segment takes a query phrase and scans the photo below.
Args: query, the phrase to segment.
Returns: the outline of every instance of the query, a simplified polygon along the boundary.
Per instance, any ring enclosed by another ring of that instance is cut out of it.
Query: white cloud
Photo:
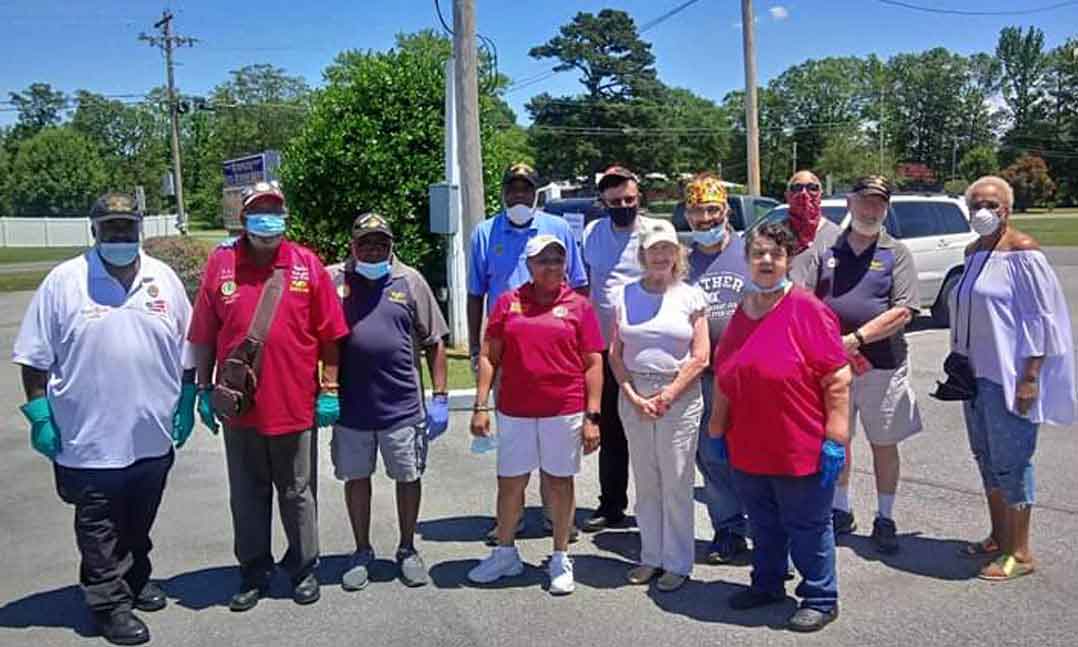
[[[790,15],[789,11],[785,6],[777,5],[768,9],[770,15],[773,20],[780,21],[787,20]]]

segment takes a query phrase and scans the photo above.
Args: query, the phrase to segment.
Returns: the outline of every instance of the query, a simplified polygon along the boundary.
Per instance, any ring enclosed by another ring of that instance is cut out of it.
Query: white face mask
[[[534,208],[526,205],[519,204],[506,208],[508,219],[514,224],[518,226],[522,226],[533,220]]]
[[[852,216],[851,221],[851,228],[858,234],[867,237],[873,237],[879,234],[882,228],[882,221],[872,222],[868,222]]]
[[[1000,216],[994,211],[985,208],[981,208],[970,217],[971,228],[980,236],[987,236],[996,232],[1000,224]]]

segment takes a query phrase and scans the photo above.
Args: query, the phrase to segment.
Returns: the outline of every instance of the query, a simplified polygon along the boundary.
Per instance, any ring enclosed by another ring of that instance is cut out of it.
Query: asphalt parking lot
[[[480,540],[491,522],[495,486],[493,457],[469,454],[466,413],[453,413],[450,432],[431,448],[418,545],[432,572],[432,586],[409,590],[394,579],[391,560],[397,539],[392,484],[382,475],[376,477],[373,534],[379,558],[374,581],[364,592],[344,593],[338,583],[352,543],[340,485],[333,479],[325,433],[319,475],[323,597],[314,607],[296,607],[282,575],[276,579],[272,597],[247,614],[232,614],[224,607],[238,582],[232,554],[223,445],[201,426],[177,458],[154,533],[155,575],[171,598],[167,610],[145,615],[157,645],[406,645],[410,647],[429,645],[789,645],[1001,645],[1072,646],[1078,633],[1076,536],[1078,525],[1078,428],[1042,428],[1036,460],[1038,503],[1033,526],[1039,573],[1008,584],[987,584],[974,578],[979,564],[955,556],[961,542],[985,537],[988,519],[976,469],[969,453],[960,407],[927,398],[947,351],[947,333],[917,322],[910,337],[915,385],[927,430],[903,445],[904,474],[896,511],[902,551],[893,557],[879,558],[867,538],[875,503],[867,444],[855,441],[854,506],[863,530],[839,543],[841,618],[818,635],[796,636],[778,628],[795,606],[792,598],[784,605],[738,614],[727,609],[725,599],[748,581],[748,567],[698,565],[689,584],[670,595],[625,584],[624,575],[640,546],[634,528],[585,535],[573,548],[578,586],[575,595],[554,599],[543,590],[549,539],[540,537],[537,487],[530,487],[529,530],[519,546],[529,567],[523,576],[492,587],[476,588],[466,582],[466,573],[488,550]],[[49,464],[29,448],[26,425],[17,408],[23,400],[17,369],[0,372],[0,453],[6,458],[0,474],[0,645],[99,645],[76,585],[78,560],[72,532],[72,510],[57,499]],[[1073,320],[1078,321],[1078,248],[1048,252],[1066,290]],[[30,294],[0,294],[0,347],[9,350]],[[591,456],[577,482],[578,519],[586,518],[597,497],[597,460]],[[697,506],[697,535],[702,550],[711,536],[704,506]],[[278,557],[283,550],[283,534],[276,528]]]

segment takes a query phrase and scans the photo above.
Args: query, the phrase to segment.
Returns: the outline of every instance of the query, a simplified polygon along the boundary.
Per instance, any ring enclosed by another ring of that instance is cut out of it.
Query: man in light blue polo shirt
[[[482,337],[481,333],[484,314],[490,313],[501,294],[514,289],[530,280],[525,250],[528,240],[541,234],[554,235],[562,241],[567,251],[566,276],[569,286],[587,296],[587,278],[579,247],[569,225],[563,218],[545,213],[535,207],[537,201],[538,175],[532,167],[521,162],[510,166],[503,175],[502,188],[503,210],[483,222],[472,233],[468,257],[468,290],[467,313],[470,356],[474,370],[481,346]]]

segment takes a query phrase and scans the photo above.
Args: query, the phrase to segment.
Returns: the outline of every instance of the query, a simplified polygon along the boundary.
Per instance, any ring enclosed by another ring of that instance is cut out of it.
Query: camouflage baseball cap
[[[139,211],[137,201],[133,195],[121,192],[110,192],[103,195],[96,200],[90,210],[90,218],[94,220],[121,219],[126,219],[138,221],[143,218],[143,214]]]
[[[858,194],[867,196],[874,195],[881,197],[886,201],[890,200],[892,189],[891,184],[886,177],[879,175],[869,175],[857,179],[853,187],[852,192]]]
[[[360,215],[355,219],[352,230],[352,236],[353,240],[358,240],[364,236],[371,234],[379,233],[388,236],[392,241],[394,237],[391,226],[385,218],[375,213],[365,213]]]

